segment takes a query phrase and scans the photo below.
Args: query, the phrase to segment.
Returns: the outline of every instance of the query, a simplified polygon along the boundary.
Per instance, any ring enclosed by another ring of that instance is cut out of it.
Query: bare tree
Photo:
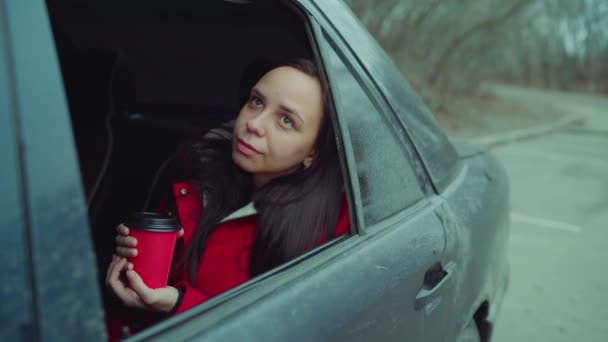
[[[382,0],[375,1],[361,0],[346,0],[372,33],[393,57],[399,66],[408,71],[408,76],[419,90],[430,89],[434,91],[469,92],[485,80],[516,82],[531,85],[567,89],[576,88],[591,91],[608,91],[607,79],[608,69],[608,1],[604,0]]]
[[[459,35],[447,46],[436,64],[432,73],[429,78],[429,82],[431,86],[434,86],[439,78],[442,74],[446,65],[450,58],[465,42],[473,37],[476,33],[492,30],[514,15],[526,5],[528,4],[530,0],[517,0],[508,10],[498,16],[486,19],[469,28]]]

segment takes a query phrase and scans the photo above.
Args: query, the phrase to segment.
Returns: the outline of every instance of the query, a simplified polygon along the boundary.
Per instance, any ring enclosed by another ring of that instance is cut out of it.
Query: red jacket
[[[238,210],[239,215],[232,214],[219,225],[209,237],[199,265],[195,284],[191,284],[185,270],[177,273],[170,281],[170,285],[184,290],[182,301],[178,306],[175,315],[185,311],[219,294],[243,283],[249,279],[248,270],[251,247],[254,241],[256,226],[256,216],[254,211],[242,215],[242,211]],[[181,259],[183,252],[190,242],[197,227],[201,212],[201,206],[200,197],[188,183],[182,182],[173,184],[173,193],[180,222],[184,230],[183,244],[179,241],[173,258],[174,262]],[[115,341],[121,338],[122,332],[126,326],[132,334],[159,319],[155,315],[147,314],[143,316],[137,315],[137,311],[128,310],[124,312],[111,312],[106,318],[110,341]],[[334,238],[350,232],[350,221],[345,198],[343,197],[337,226],[335,231]],[[322,238],[319,243],[323,242]]]
[[[222,223],[213,231],[209,237],[199,265],[195,284],[191,284],[185,271],[179,273],[174,280],[173,286],[185,290],[183,298],[175,313],[178,314],[195,306],[221,293],[245,282],[249,279],[248,271],[250,256],[250,250],[254,240],[256,227],[256,216],[254,212],[245,216],[229,219]],[[188,183],[174,183],[173,188],[179,220],[184,230],[183,246],[188,246],[197,227],[200,216],[200,197]],[[346,234],[350,231],[350,222],[346,202],[343,197],[338,222],[334,237]],[[183,249],[178,249],[173,260],[180,260]],[[322,238],[319,243],[323,242]]]

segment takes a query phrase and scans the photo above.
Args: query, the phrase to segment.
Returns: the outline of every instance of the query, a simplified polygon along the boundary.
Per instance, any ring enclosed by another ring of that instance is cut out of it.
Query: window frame
[[[245,283],[221,294],[185,313],[169,319],[134,336],[129,340],[136,340],[167,337],[180,338],[185,338],[212,326],[242,308],[252,304],[261,298],[278,289],[284,284],[299,278],[320,267],[325,263],[350,249],[355,248],[366,240],[365,230],[358,226],[357,219],[352,219],[351,235],[342,237],[331,241],[283,265],[252,279]],[[319,57],[318,39],[325,36],[315,34],[315,26],[322,28],[301,3],[291,1],[286,3],[295,8],[303,16],[303,23],[309,31],[311,45],[316,60],[324,68],[323,59]],[[59,68],[56,56],[52,56],[50,64],[54,64],[54,70],[59,74],[53,77],[52,83],[60,84],[57,91],[63,95],[63,105],[58,105],[53,109],[63,112],[64,116],[69,117],[65,100],[65,94],[60,78]],[[347,166],[354,164],[346,162],[347,154],[341,152],[343,147],[343,137],[340,129],[336,129],[338,148],[342,167],[346,178],[353,177],[353,171],[356,180],[356,170],[352,170]],[[362,215],[359,200],[359,209],[354,192],[359,189],[353,189],[349,180],[345,188],[348,197],[349,211],[352,215]],[[391,225],[404,215],[397,214],[381,221],[378,225]],[[73,158],[70,160],[78,165],[73,140],[70,136]],[[49,28],[46,36],[54,47],[48,20],[42,24]],[[339,122],[335,109],[332,118],[335,127],[339,127]],[[23,100],[32,97],[28,90],[19,95]],[[39,10],[45,6],[38,3],[36,16],[44,12]],[[102,294],[96,287],[86,292]],[[81,192],[79,202],[84,205],[81,184],[79,188]],[[370,79],[366,76],[364,80],[367,88],[376,89],[366,84]],[[45,228],[34,224],[33,229],[40,230]],[[84,227],[75,226],[70,228],[73,231]],[[74,260],[70,263],[84,263],[85,261]],[[80,182],[79,177],[73,177],[72,181]],[[63,127],[72,133],[70,125]],[[367,75],[358,71],[355,75]],[[213,315],[205,314],[213,310]],[[384,117],[385,110],[380,110]],[[88,246],[91,241],[89,236]]]
[[[38,339],[38,322],[34,291],[32,256],[29,249],[30,233],[26,211],[27,199],[24,193],[25,180],[22,170],[22,160],[19,145],[20,138],[18,113],[15,101],[16,96],[15,92],[14,65],[10,49],[10,35],[4,3],[0,0],[0,165],[2,165],[2,176],[0,180],[0,187],[3,197],[12,207],[3,207],[6,213],[0,222],[0,230],[4,236],[0,244],[3,252],[11,255],[11,259],[4,259],[0,267],[0,273],[5,275],[2,280],[10,285],[0,292],[4,307],[18,308],[19,312],[15,313],[5,312],[11,317],[3,317],[9,325],[2,328],[1,335],[4,340]]]
[[[92,244],[69,117],[56,50],[44,1],[38,0],[25,3],[14,1],[0,1],[6,30],[7,57],[10,63],[13,119],[17,151],[25,243],[25,252],[28,262],[31,290],[29,294],[33,309],[30,333],[33,339],[50,339],[79,337],[88,340],[105,340],[105,330],[103,324],[103,313]],[[62,306],[61,310],[56,310],[60,302]]]

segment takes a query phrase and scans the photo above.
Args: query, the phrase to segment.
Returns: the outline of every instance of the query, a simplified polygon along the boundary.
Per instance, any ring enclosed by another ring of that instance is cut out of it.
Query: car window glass
[[[350,137],[350,142],[353,152],[363,209],[364,225],[369,226],[407,207],[422,197],[422,193],[415,175],[407,158],[404,148],[395,137],[393,130],[389,128],[381,114],[357,79],[338,55],[333,47],[327,45],[324,50],[330,82],[342,128],[346,128]]]

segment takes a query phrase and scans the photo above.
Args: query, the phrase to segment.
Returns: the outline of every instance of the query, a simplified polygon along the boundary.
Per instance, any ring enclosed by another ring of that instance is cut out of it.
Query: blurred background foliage
[[[350,7],[390,55],[419,93],[435,111],[447,110],[445,104],[446,99],[483,96],[482,86],[488,82],[513,84],[568,91],[572,90],[596,93],[608,93],[608,0],[361,0],[345,0]]]

